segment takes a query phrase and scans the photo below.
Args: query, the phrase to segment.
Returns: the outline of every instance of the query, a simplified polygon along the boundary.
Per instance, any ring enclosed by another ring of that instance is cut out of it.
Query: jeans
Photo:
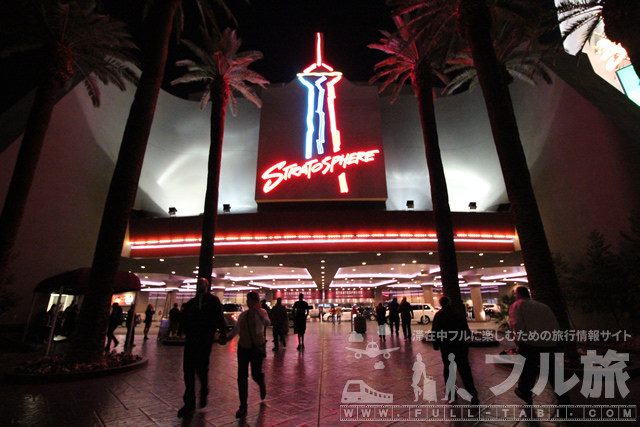
[[[282,344],[286,346],[284,329],[284,325],[278,325],[274,324],[273,327],[274,347],[276,350],[280,348],[279,347],[280,342],[282,342]]]
[[[457,368],[457,372],[462,380],[466,391],[467,391],[473,396],[477,396],[477,391],[475,387],[473,378],[468,358],[468,346],[464,343],[458,343],[451,345],[444,343],[440,346],[441,355],[444,366],[444,379],[446,383],[449,377],[449,366],[450,362],[448,358],[450,354],[454,354],[455,358],[454,360]]]
[[[183,397],[184,404],[188,407],[195,407],[195,376],[197,374],[201,387],[201,394],[208,395],[208,379],[210,355],[212,346],[212,342],[186,342],[184,347],[183,368],[185,387],[185,391]]]
[[[264,380],[264,375],[262,371],[262,367],[264,356],[254,349],[248,349],[238,346],[237,356],[238,360],[238,376],[237,380],[239,393],[240,407],[247,408],[248,390],[248,370],[250,364],[251,366],[251,374],[252,378],[256,383],[261,384]]]
[[[540,347],[532,346],[522,342],[518,342],[518,354],[525,357],[525,361],[522,373],[519,379],[517,389],[525,396],[532,400],[532,390],[535,385],[536,380],[540,373],[540,363],[541,353],[548,353],[549,363],[549,368],[548,379],[550,384],[554,385],[555,371],[555,364],[554,356],[557,351],[557,347]],[[559,404],[565,405],[571,403],[567,393],[560,395],[556,394]]]
[[[410,338],[412,334],[411,327],[411,318],[405,319],[404,317],[402,320],[402,327],[403,333],[405,338]]]

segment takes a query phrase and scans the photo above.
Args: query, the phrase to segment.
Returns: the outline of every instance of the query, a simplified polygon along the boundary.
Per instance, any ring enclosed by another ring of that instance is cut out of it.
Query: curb
[[[82,380],[99,378],[118,374],[132,371],[146,367],[148,363],[148,359],[141,359],[143,360],[119,367],[113,367],[99,370],[67,373],[61,374],[25,374],[9,372],[4,374],[4,382],[12,384],[47,384]]]

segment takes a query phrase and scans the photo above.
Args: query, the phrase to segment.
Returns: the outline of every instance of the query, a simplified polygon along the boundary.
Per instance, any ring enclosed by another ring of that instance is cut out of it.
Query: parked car
[[[245,310],[242,304],[231,303],[223,304],[223,311],[225,320],[227,325],[227,329],[230,330],[234,328],[237,322],[239,315]]]
[[[362,316],[369,320],[374,321],[376,320],[376,316],[375,309],[374,307],[364,307],[364,309],[361,314],[362,314]]]
[[[412,308],[414,312],[414,319],[418,319],[418,324],[428,324],[432,321],[434,317],[436,312],[433,307],[427,304],[412,304]]]
[[[127,326],[128,312],[126,311],[124,312],[123,313],[122,322],[121,326]],[[136,314],[136,320],[135,325],[138,325],[142,323],[141,315],[140,314]]]
[[[497,304],[485,303],[483,306],[485,313],[486,317],[492,318],[496,316],[496,315],[499,311],[500,310]]]

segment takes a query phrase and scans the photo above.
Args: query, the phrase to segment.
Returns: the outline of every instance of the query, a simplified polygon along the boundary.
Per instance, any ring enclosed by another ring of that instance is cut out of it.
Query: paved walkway
[[[244,425],[259,426],[401,425],[447,425],[453,422],[363,421],[341,421],[340,405],[344,387],[349,380],[362,381],[375,390],[392,395],[393,405],[413,405],[412,370],[417,354],[421,354],[428,374],[436,381],[438,399],[444,398],[444,383],[440,354],[425,342],[390,336],[380,345],[381,349],[399,348],[389,353],[389,358],[362,355],[359,359],[347,347],[366,349],[367,342],[379,343],[375,322],[367,322],[368,330],[363,342],[350,342],[350,323],[335,324],[313,321],[308,324],[304,351],[296,351],[296,335],[288,335],[288,346],[276,353],[271,350],[270,341],[264,367],[268,392],[265,400],[260,402],[258,386],[250,380],[248,417],[243,421]],[[154,338],[144,341],[138,332],[134,352],[149,359],[148,367],[137,371],[98,379],[46,385],[18,385],[0,384],[0,426],[219,426],[243,425],[233,416],[238,407],[236,379],[236,351],[237,339],[224,346],[215,345],[211,357],[211,390],[208,407],[198,410],[191,419],[181,420],[175,416],[182,403],[182,347],[163,345]],[[511,344],[502,342],[500,347],[472,348],[470,354],[473,372],[482,405],[522,405],[511,389],[497,397],[488,389],[499,384],[509,376],[510,369],[485,362],[485,354],[496,354]],[[616,389],[616,399],[589,400],[589,404],[614,404],[637,405],[640,394],[640,377],[625,382],[632,392],[623,399]],[[546,390],[534,400],[534,404],[554,404],[553,395],[548,385]],[[460,423],[464,425],[513,425],[517,422],[479,421]],[[574,404],[586,403],[580,392],[581,382],[570,393]],[[22,358],[0,355],[4,370]],[[413,325],[413,330],[430,330],[430,326]],[[558,425],[541,419],[540,425]],[[485,324],[471,324],[476,329]],[[461,410],[451,413],[460,417]],[[467,403],[458,398],[458,404]]]

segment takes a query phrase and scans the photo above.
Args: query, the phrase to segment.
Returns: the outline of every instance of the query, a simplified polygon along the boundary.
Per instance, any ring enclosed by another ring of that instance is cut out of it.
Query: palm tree
[[[78,317],[78,325],[72,346],[67,356],[70,360],[87,361],[101,360],[108,322],[110,303],[131,209],[134,203],[143,162],[159,92],[163,78],[174,19],[178,17],[177,35],[180,31],[182,23],[182,0],[154,0],[149,8],[145,31],[147,42],[143,47],[142,64],[142,75],[130,110],[106,201],[93,260],[90,279],[91,286],[87,290]],[[196,0],[198,7],[207,18],[207,25],[215,25],[211,4],[201,0]],[[214,0],[228,13],[223,0]]]
[[[492,33],[493,45],[498,61],[504,65],[508,74],[509,81],[518,80],[533,86],[537,85],[536,77],[542,78],[546,83],[551,84],[553,79],[542,65],[542,59],[552,48],[543,46],[538,41],[542,29],[525,28],[500,15],[493,17]],[[462,49],[447,59],[448,67],[442,71],[445,76],[454,76],[449,80],[445,80],[446,86],[442,92],[446,95],[450,95],[463,86],[471,90],[478,84],[477,74],[469,46],[465,45]]]
[[[259,74],[246,68],[253,62],[263,57],[262,52],[254,51],[237,53],[242,41],[236,37],[235,30],[225,29],[218,43],[214,42],[209,33],[203,30],[203,49],[186,39],[182,42],[198,57],[199,61],[189,60],[178,61],[176,65],[187,67],[188,71],[185,75],[174,80],[171,84],[202,82],[206,83],[199,107],[203,110],[210,100],[212,105],[211,116],[211,138],[209,155],[207,184],[204,207],[198,277],[210,280],[212,275],[215,235],[217,222],[217,210],[219,191],[220,170],[224,132],[224,124],[227,105],[230,101],[231,111],[234,116],[238,113],[233,91],[237,91],[260,108],[261,101],[253,89],[246,82],[263,86],[269,82]]]
[[[2,32],[13,42],[0,53],[2,57],[30,50],[41,53],[43,60],[43,70],[26,126],[10,185],[0,217],[0,283],[4,283],[7,278],[9,261],[19,230],[27,200],[54,107],[61,90],[68,90],[76,83],[82,81],[95,107],[100,106],[100,94],[99,81],[105,84],[112,83],[124,91],[126,81],[137,83],[137,76],[127,63],[136,62],[134,53],[136,49],[123,23],[96,12],[95,2],[75,2],[33,0],[26,3],[21,20],[4,23]]]
[[[560,22],[571,21],[569,25],[563,32],[564,39],[582,29],[586,29],[580,41],[582,49],[591,38],[600,22],[604,22],[606,36],[613,42],[618,43],[624,47],[634,67],[636,74],[640,77],[640,39],[640,31],[638,31],[638,22],[640,22],[640,3],[636,0],[564,0],[557,6],[557,11],[560,17]]]
[[[392,82],[398,82],[390,100],[394,102],[407,79],[411,80],[413,90],[417,98],[430,181],[433,212],[435,219],[441,279],[442,278],[443,293],[451,299],[454,307],[463,309],[458,278],[457,258],[454,241],[452,219],[449,203],[448,192],[439,144],[433,97],[433,63],[437,67],[443,63],[446,58],[448,44],[441,39],[437,40],[438,44],[432,45],[423,37],[411,39],[410,34],[405,25],[409,20],[407,14],[393,17],[398,30],[395,34],[383,31],[383,37],[378,44],[372,44],[368,46],[386,53],[392,55],[376,65],[377,73],[372,77],[371,82],[384,78],[384,82],[380,88],[381,94]]]
[[[570,329],[569,319],[559,286],[528,168],[507,83],[508,79],[505,67],[497,58],[491,35],[492,16],[486,0],[400,0],[394,14],[412,14],[416,16],[408,24],[413,30],[413,39],[425,33],[435,37],[445,28],[456,27],[463,40],[468,43],[479,82],[482,89],[496,148],[522,249],[523,258],[528,275],[530,287],[535,298],[550,306],[563,329]],[[507,3],[490,0],[491,10],[522,27],[534,29],[540,25],[536,21],[537,9],[528,2],[515,0]]]

